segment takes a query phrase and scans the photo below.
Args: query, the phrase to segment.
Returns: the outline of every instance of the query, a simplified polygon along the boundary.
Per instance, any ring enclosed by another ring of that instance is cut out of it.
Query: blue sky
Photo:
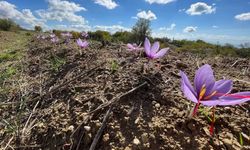
[[[208,0],[204,1],[190,0],[73,0],[69,1],[63,0],[36,0],[32,1],[22,0],[2,0],[0,3],[0,18],[10,18],[14,20],[22,26],[26,28],[32,28],[36,25],[40,25],[47,30],[54,29],[86,31],[89,30],[93,31],[99,29],[108,31],[112,33],[122,30],[130,30],[137,20],[139,18],[151,19],[152,36],[157,37],[166,37],[178,39],[187,39],[192,40],[201,39],[209,42],[216,43],[218,42],[222,44],[229,43],[236,45],[236,46],[242,43],[250,43],[250,0]]]

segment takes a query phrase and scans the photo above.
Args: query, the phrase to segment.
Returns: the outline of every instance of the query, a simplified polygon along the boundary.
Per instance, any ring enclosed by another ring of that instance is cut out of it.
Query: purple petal
[[[190,100],[196,103],[198,102],[196,95],[196,93],[195,93],[193,88],[188,78],[185,73],[181,71],[180,73],[181,75],[182,80],[181,81],[181,89],[183,92],[185,97]]]
[[[150,54],[152,55],[150,56],[154,56],[157,52],[159,50],[160,46],[159,42],[155,42],[151,48]]]
[[[87,47],[89,43],[86,41],[85,40],[82,44],[83,49],[84,48]]]
[[[235,100],[246,99],[250,98],[250,92],[249,91],[247,92],[240,92],[231,94],[227,94],[224,96],[220,97],[220,99],[225,100]]]
[[[218,104],[223,106],[228,105],[235,105],[240,104],[245,102],[250,101],[250,92],[237,92],[239,93],[229,94],[228,94],[225,96],[220,97],[221,102]]]
[[[210,94],[214,86],[215,82],[214,75],[213,76],[213,71],[210,65],[206,64],[207,65],[204,65],[197,70],[195,75],[194,84],[195,88],[198,94],[199,92],[200,94],[200,91],[203,85],[205,85],[206,91],[205,96],[206,96]]]
[[[144,45],[145,52],[148,57],[151,57],[150,52],[151,45],[149,40],[147,39],[149,38],[145,38]]]
[[[211,100],[201,101],[199,102],[206,106],[214,106],[218,105],[221,101],[221,100],[216,99],[218,100]]]
[[[79,39],[77,39],[77,43],[79,47],[80,46],[82,45],[82,41],[79,37]]]
[[[213,91],[216,91],[216,94],[210,98],[213,99],[217,99],[222,96],[228,93],[232,90],[232,80],[218,80],[220,81],[216,81],[214,87]]]
[[[134,46],[132,44],[128,43],[127,45],[127,49],[128,48],[131,50],[135,49],[134,48]]]
[[[169,48],[166,48],[162,49],[154,55],[153,54],[153,58],[155,58],[155,59],[163,57],[169,50]]]
[[[250,98],[245,98],[245,99],[231,100],[221,100],[219,104],[218,105],[222,106],[231,105],[235,105],[247,102],[248,101],[250,101]]]

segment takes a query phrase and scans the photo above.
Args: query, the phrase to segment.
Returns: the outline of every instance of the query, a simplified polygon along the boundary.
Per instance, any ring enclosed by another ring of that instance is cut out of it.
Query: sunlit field
[[[22,150],[38,149],[45,150],[156,150],[180,149],[189,150],[197,149],[213,150],[229,150],[250,149],[250,27],[250,1],[244,0],[235,1],[231,0],[186,1],[176,0],[93,0],[89,1],[73,0],[43,0],[28,2],[14,0],[0,1],[0,149],[7,150],[15,149]]]

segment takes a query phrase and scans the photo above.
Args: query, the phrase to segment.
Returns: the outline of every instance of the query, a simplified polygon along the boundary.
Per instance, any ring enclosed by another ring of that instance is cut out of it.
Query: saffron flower
[[[51,39],[52,38],[55,38],[57,36],[54,34],[50,34]]]
[[[87,38],[88,37],[88,33],[86,32],[82,32],[81,35],[83,38]]]
[[[55,36],[54,38],[51,38],[51,42],[54,43],[55,43],[59,42],[59,38]]]
[[[145,51],[146,54],[149,59],[155,59],[162,58],[169,50],[169,48],[164,48],[160,50],[159,51],[160,46],[159,42],[155,42],[151,48],[150,40],[149,42],[148,38],[146,38],[144,43],[144,47]]]
[[[81,47],[81,48],[85,48],[90,44],[86,41],[83,41],[79,38],[77,41],[77,45]]]
[[[144,48],[140,47],[140,45],[135,44],[137,43],[130,44],[132,43],[128,43],[127,46],[127,50],[130,51],[139,51],[143,49]]]
[[[65,32],[67,33],[61,33],[61,36],[69,38],[73,37],[71,36],[73,35],[69,32]]]
[[[194,89],[192,86],[188,78],[185,73],[181,71],[181,77],[182,79],[181,84],[181,88],[184,94],[184,96],[198,105],[201,103],[202,104],[206,106],[214,106],[218,105],[222,106],[229,105],[234,105],[242,103],[247,101],[250,100],[250,92],[242,92],[231,94],[229,94],[232,88],[232,80],[227,80],[223,79],[218,81],[215,81],[213,71],[210,65],[206,64],[199,68],[196,72],[194,82]]]
[[[194,106],[193,116],[195,115],[197,111],[200,104],[207,106],[215,106],[220,105],[220,106],[233,105],[240,104],[246,102],[250,100],[250,92],[242,92],[231,94],[229,94],[232,89],[232,80],[227,80],[223,79],[218,81],[215,81],[213,71],[210,65],[206,64],[201,67],[196,71],[194,81],[194,88],[191,84],[188,78],[184,72],[180,71],[181,77],[181,89],[183,92],[185,97],[195,103],[196,103],[195,108]],[[213,117],[210,128],[210,132],[211,136],[213,134],[213,130],[215,119],[215,112],[214,107],[213,107],[213,111],[212,116]]]

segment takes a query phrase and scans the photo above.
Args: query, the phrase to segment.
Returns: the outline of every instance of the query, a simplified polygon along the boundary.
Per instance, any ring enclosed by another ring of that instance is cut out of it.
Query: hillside
[[[249,103],[227,107],[216,107],[215,136],[211,137],[209,131],[209,116],[211,107],[200,107],[198,115],[192,119],[188,118],[193,103],[185,98],[180,89],[180,70],[184,71],[193,79],[195,71],[204,64],[211,64],[217,79],[225,78],[234,80],[233,92],[250,91],[250,60],[246,58],[201,56],[187,52],[177,51],[173,49],[162,59],[149,61],[142,53],[133,53],[126,50],[125,44],[111,43],[105,46],[96,41],[92,41],[87,49],[80,49],[73,38],[68,44],[61,42],[56,44],[46,40],[37,39],[35,35],[24,33],[0,32],[1,88],[0,112],[1,116],[0,129],[0,148],[29,149],[89,149],[100,127],[105,127],[100,139],[97,143],[96,149],[105,150],[113,149],[117,150],[146,149],[240,149],[250,149],[250,120],[249,116],[250,108]]]

